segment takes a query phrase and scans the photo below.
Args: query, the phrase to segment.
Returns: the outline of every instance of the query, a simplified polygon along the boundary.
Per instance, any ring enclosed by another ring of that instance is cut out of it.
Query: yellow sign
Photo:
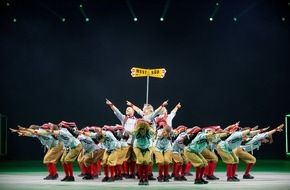
[[[152,77],[159,78],[163,78],[165,76],[166,70],[163,68],[159,68],[161,69],[150,69],[149,72],[149,76]]]
[[[140,68],[134,67],[131,69],[131,73],[132,77],[143,77],[148,76],[149,70],[147,69]]]
[[[164,68],[154,69],[146,69],[133,67],[131,70],[131,76],[134,77],[144,77],[148,76],[158,78],[163,78],[165,76],[166,70]]]

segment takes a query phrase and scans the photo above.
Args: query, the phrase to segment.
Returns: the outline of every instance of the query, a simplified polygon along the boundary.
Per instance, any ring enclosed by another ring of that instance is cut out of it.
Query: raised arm
[[[9,128],[11,132],[16,133],[18,133],[18,136],[23,136],[32,137],[33,136],[30,132],[25,129],[27,128],[21,128],[23,129],[18,128],[20,129],[15,129]]]
[[[179,111],[177,110],[180,109],[181,107],[180,101],[174,108],[172,111],[175,112]]]
[[[270,128],[269,127],[265,127],[267,128],[263,128],[258,130],[253,130],[253,128],[250,128],[246,130],[242,131],[243,135],[244,136],[248,134],[251,134],[253,136],[259,133],[261,133],[266,131]]]
[[[163,107],[168,105],[168,100],[167,100],[163,102],[156,110],[158,113],[162,110]]]
[[[132,107],[136,112],[139,110],[140,110],[140,108],[134,105],[134,104],[127,100],[128,101],[126,101],[128,106]]]
[[[278,132],[282,132],[283,130],[282,129],[284,126],[284,124],[282,124],[280,125],[274,129],[273,129],[267,132],[270,134],[268,135],[272,135],[274,133],[278,131]]]
[[[106,99],[106,104],[110,106],[110,107],[114,112],[119,109],[116,107],[115,106],[110,100]]]

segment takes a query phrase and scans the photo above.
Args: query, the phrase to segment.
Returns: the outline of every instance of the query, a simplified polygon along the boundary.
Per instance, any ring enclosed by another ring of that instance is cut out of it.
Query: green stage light
[[[62,22],[65,22],[67,20],[64,18],[62,18]]]
[[[213,18],[211,17],[208,19],[211,21],[213,21]]]
[[[132,16],[134,21],[136,22],[138,20],[131,5],[129,1],[130,0],[126,0],[126,3]]]
[[[16,23],[17,21],[17,19],[15,18],[13,18],[13,22]]]
[[[219,3],[216,3],[216,6],[219,6]]]
[[[78,6],[81,8],[84,6],[81,4]]]
[[[235,16],[233,19],[236,23],[237,19]]]
[[[89,18],[84,19],[87,21],[85,22],[89,22]]]
[[[54,10],[49,7],[45,4],[39,1],[37,1],[37,3],[52,14],[58,18],[56,19],[62,20],[64,22],[63,18],[64,20],[64,18]]]
[[[160,21],[163,22],[166,14],[169,8],[171,1],[172,0],[167,0],[165,5],[164,9],[160,18]]]
[[[6,3],[6,6],[9,7],[11,5],[8,3]]]
[[[284,22],[287,20],[285,19],[287,18],[283,17],[280,19]]]

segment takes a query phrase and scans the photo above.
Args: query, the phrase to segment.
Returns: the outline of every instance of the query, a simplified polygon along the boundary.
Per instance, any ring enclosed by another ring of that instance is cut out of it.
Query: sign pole
[[[163,68],[152,69],[148,69],[133,67],[131,70],[131,76],[134,77],[147,77],[147,81],[146,96],[146,104],[148,104],[149,90],[149,77],[162,78],[165,76],[166,70]]]
[[[149,90],[149,74],[147,77],[147,83],[146,96],[146,104],[148,104]]]

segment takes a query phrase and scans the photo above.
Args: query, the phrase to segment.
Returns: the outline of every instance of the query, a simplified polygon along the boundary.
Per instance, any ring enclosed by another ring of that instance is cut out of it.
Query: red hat
[[[154,119],[156,120],[155,121],[157,125],[158,126],[163,126],[167,125],[167,124],[166,120],[162,117],[158,117]]]
[[[200,130],[201,132],[201,128],[197,126],[194,127],[187,132],[189,134],[194,134],[199,132]]]
[[[173,130],[177,131],[182,132],[186,130],[187,128],[187,127],[183,125],[179,125],[176,129]]]
[[[202,130],[206,132],[206,133],[210,131],[215,132],[221,129],[221,127],[217,125],[215,125],[211,126],[203,127]]]
[[[102,128],[102,130],[106,131],[110,131],[110,132],[114,133],[114,129],[110,126],[108,125],[104,125]]]
[[[40,127],[43,129],[49,129],[54,125],[51,123],[47,123],[45,124],[44,124]]]
[[[76,126],[75,122],[71,122],[61,121],[58,125],[62,127],[68,128],[71,127],[76,127]]]
[[[205,130],[211,130],[209,129],[214,130],[218,130],[222,128],[218,125],[214,125],[212,126],[207,126],[202,128]]]
[[[239,129],[239,123],[235,123],[237,124],[232,125],[232,127],[231,127],[227,130],[225,130],[225,132],[230,133],[230,134],[234,132]]]

